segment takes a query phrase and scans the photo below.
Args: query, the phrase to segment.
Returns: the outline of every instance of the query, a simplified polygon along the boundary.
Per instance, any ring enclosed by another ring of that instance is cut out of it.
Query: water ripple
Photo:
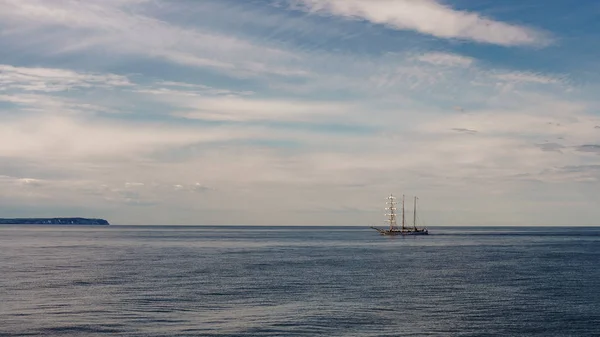
[[[384,238],[368,229],[276,227],[245,228],[187,227],[125,227],[93,228],[33,227],[21,228],[0,226],[0,299],[0,336],[361,336],[487,336],[510,335],[541,336],[593,336],[600,324],[600,266],[600,228],[436,228],[434,236],[415,238]]]

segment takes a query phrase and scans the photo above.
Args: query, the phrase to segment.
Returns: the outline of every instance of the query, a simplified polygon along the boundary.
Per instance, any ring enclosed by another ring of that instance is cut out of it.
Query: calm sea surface
[[[0,226],[0,336],[365,336],[600,336],[600,228],[430,228],[432,235],[420,237],[382,237],[369,228],[312,227],[74,227]]]

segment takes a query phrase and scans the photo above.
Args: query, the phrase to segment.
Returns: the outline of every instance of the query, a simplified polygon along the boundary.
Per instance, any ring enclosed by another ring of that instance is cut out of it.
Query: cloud
[[[561,144],[555,143],[545,143],[541,144],[536,144],[542,151],[557,152],[562,153],[562,151],[560,151],[566,147]]]
[[[472,12],[455,10],[434,0],[326,0],[292,0],[293,8],[299,8],[309,12],[326,14],[366,20],[400,30],[411,30],[441,38],[447,38],[468,40],[476,42],[494,44],[505,46],[538,45],[545,45],[549,41],[546,34],[534,29],[493,20]]]
[[[0,94],[0,102],[6,102],[11,103],[19,107],[18,112],[23,112],[47,114],[70,115],[98,113],[113,113],[116,111],[108,107],[89,103],[76,99],[64,97],[39,94],[31,94],[15,93],[4,95]]]
[[[552,84],[561,83],[562,79],[555,77],[542,74],[538,74],[527,72],[510,72],[494,75],[498,79],[517,84],[520,83],[527,83],[548,84]]]
[[[35,187],[43,186],[43,182],[42,181],[38,179],[26,178],[21,178],[16,180],[23,185]]]
[[[590,126],[598,122],[599,117],[589,113],[585,104],[567,100],[558,99],[549,95],[525,94],[520,92],[516,94],[500,95],[498,102],[492,101],[493,105],[489,103],[491,109],[474,109],[468,113],[443,115],[422,124],[418,127],[421,131],[434,134],[447,133],[448,125],[454,125],[458,128],[476,130],[481,134],[506,137],[510,137],[514,139],[527,138],[540,141],[568,136],[571,142],[579,142],[579,144],[592,141],[597,138],[597,133]]]
[[[145,184],[140,182],[126,182],[125,185],[126,188],[130,188],[141,187],[145,186]]]
[[[564,166],[557,166],[550,168],[544,169],[537,173],[527,177],[535,181],[544,183],[559,184],[586,183],[596,183],[600,181],[600,165],[568,165]]]
[[[196,119],[230,121],[251,121],[255,120],[270,121],[288,121],[292,120],[297,121],[314,121],[317,119],[334,115],[341,115],[354,108],[352,104],[348,103],[318,102],[307,102],[287,100],[269,100],[249,99],[237,97],[228,97],[216,98],[198,97],[198,98],[187,100],[181,100],[173,103],[179,106],[187,108],[188,112],[176,112],[174,115],[191,119]]]
[[[448,53],[435,52],[431,52],[420,55],[415,58],[420,61],[440,66],[452,66],[467,67],[471,65],[474,61],[474,59],[469,57]]]
[[[285,76],[307,76],[306,71],[297,68],[298,57],[293,53],[267,44],[254,42],[215,32],[182,27],[142,14],[153,9],[152,4],[160,4],[159,9],[163,8],[163,2],[135,1],[98,1],[94,0],[84,3],[77,1],[59,1],[53,2],[33,0],[28,2],[12,1],[0,3],[0,25],[8,27],[6,36],[15,39],[14,43],[20,43],[20,37],[36,34],[40,48],[45,48],[54,55],[87,51],[109,50],[113,53],[125,54],[158,59],[181,65],[218,70],[239,77],[262,75]]]
[[[204,185],[200,183],[195,183],[191,185],[187,185],[177,184],[173,186],[175,190],[180,191],[185,191],[189,192],[202,193],[213,190],[213,189]]]
[[[581,145],[577,147],[577,151],[582,152],[595,153],[600,154],[600,145],[596,144],[584,144],[586,145]]]
[[[156,91],[150,91],[152,94],[164,92],[171,93],[180,94],[178,93],[186,94],[193,93],[191,94],[202,93],[214,95],[251,95],[255,93],[251,91],[236,91],[225,89],[220,89],[214,88],[210,86],[200,84],[188,83],[184,82],[166,81],[159,81],[154,84],[154,86],[157,87]]]
[[[338,101],[323,101],[306,99],[302,100],[294,98],[258,98],[253,91],[240,91],[219,89],[204,85],[181,82],[158,82],[149,86],[140,86],[133,90],[137,93],[144,94],[148,100],[165,103],[171,107],[170,115],[181,118],[216,121],[242,122],[259,121],[267,122],[288,121],[309,121],[316,122],[320,120],[330,120],[334,117],[343,115],[361,109],[360,105],[351,101],[342,102]]]
[[[34,158],[48,160],[64,160],[64,158],[117,157],[146,154],[165,148],[189,145],[199,143],[205,143],[243,139],[255,131],[246,131],[234,128],[201,128],[190,126],[168,126],[150,122],[133,124],[106,120],[92,120],[74,117],[45,116],[34,115],[6,121],[0,125],[0,156],[22,158]],[[261,132],[257,130],[255,136]]]
[[[278,91],[287,90],[294,93],[332,92],[351,89],[358,93],[378,91],[383,89],[396,90],[406,87],[413,90],[440,84],[455,87],[454,83],[447,82],[448,72],[460,71],[476,64],[475,60],[466,56],[445,52],[422,51],[416,57],[414,51],[405,51],[391,55],[387,53],[375,58],[349,54],[332,53],[323,48],[293,46],[293,39],[280,43],[266,39],[245,38],[223,33],[201,26],[182,26],[174,22],[154,18],[150,15],[161,13],[149,2],[136,2],[116,1],[112,2],[92,1],[92,5],[85,6],[73,1],[48,2],[35,1],[0,4],[0,18],[4,14],[5,21],[0,24],[9,27],[16,45],[23,43],[22,35],[35,34],[42,38],[34,46],[52,55],[75,54],[102,50],[111,58],[127,55],[145,59],[157,59],[186,66],[208,69],[237,78],[269,76],[267,84]],[[175,14],[180,15],[191,10],[185,6],[170,6],[162,2],[157,2],[161,9],[169,8]],[[252,12],[254,20],[267,20],[270,16],[265,12]],[[422,6],[415,2],[407,2],[407,6]],[[441,68],[435,71],[429,69],[432,64]],[[249,20],[247,13],[239,19]]]
[[[593,172],[600,176],[600,165],[578,165],[576,166],[565,166],[558,168],[562,171],[567,172],[574,172],[578,173],[583,172]]]
[[[53,68],[44,68],[18,67],[0,64],[0,91],[15,90],[42,92],[55,92],[78,88],[102,87],[107,88],[130,86],[131,84],[128,78],[124,76],[112,74],[82,73],[69,70]]]
[[[479,131],[471,129],[463,128],[452,128],[452,130],[458,132],[468,134],[474,134],[478,132]]]
[[[120,223],[216,223],[281,224],[294,214],[294,222],[309,224],[365,224],[377,219],[383,196],[394,190],[423,196],[424,206],[432,210],[432,221],[441,224],[466,224],[461,217],[471,218],[473,224],[485,224],[491,217],[506,222],[511,211],[548,195],[559,195],[570,203],[586,199],[564,193],[583,181],[596,188],[598,157],[592,147],[598,143],[598,107],[586,87],[570,88],[565,83],[568,76],[542,72],[513,63],[504,68],[486,56],[497,48],[482,49],[477,58],[453,52],[448,44],[432,45],[432,40],[414,34],[402,35],[403,43],[379,25],[349,25],[319,16],[297,15],[286,6],[273,8],[260,1],[231,6],[209,0],[200,3],[123,0],[57,1],[0,1],[0,42],[8,48],[0,77],[0,176],[0,202],[38,207],[92,209]],[[438,37],[506,45],[538,45],[545,35],[534,30],[487,19],[475,13],[455,10],[434,1],[396,1],[385,15],[377,9],[384,1],[304,1],[303,10],[369,20],[396,29],[411,30]],[[339,216],[337,209],[353,210],[353,217]],[[402,13],[414,9],[414,23]],[[331,199],[345,206],[325,207]],[[232,206],[222,200],[244,200]],[[206,8],[219,8],[218,14]]]

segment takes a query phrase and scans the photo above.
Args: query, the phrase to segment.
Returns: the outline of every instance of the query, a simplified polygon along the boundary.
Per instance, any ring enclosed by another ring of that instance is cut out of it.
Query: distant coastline
[[[0,218],[0,224],[21,225],[110,225],[108,221],[103,219],[95,219],[87,218],[73,217],[71,218]]]

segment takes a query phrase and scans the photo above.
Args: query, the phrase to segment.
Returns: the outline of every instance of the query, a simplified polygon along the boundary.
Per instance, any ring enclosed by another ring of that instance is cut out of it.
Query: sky
[[[0,217],[65,216],[100,217],[122,225],[383,225],[387,195],[407,197],[406,208],[412,208],[412,196],[419,196],[419,223],[428,226],[459,225],[599,225],[600,213],[600,19],[600,3],[593,0],[201,0],[0,0]]]

